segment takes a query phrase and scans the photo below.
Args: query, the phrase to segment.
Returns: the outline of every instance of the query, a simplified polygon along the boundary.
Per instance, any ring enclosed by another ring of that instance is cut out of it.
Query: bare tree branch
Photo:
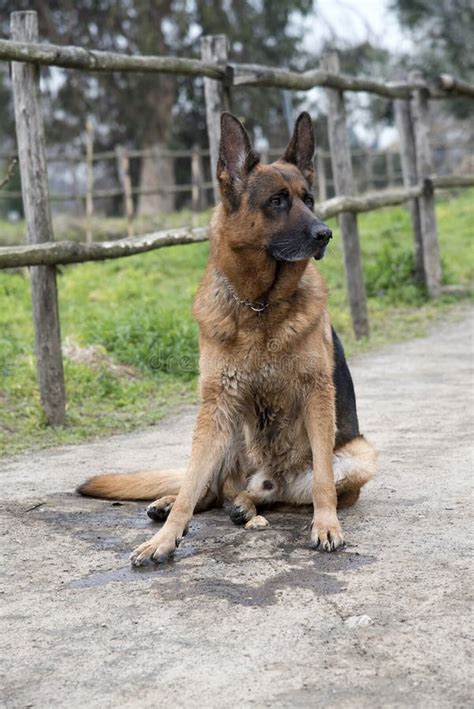
[[[1,190],[6,186],[13,176],[17,163],[18,162],[16,158],[13,158],[10,162],[7,169],[6,175],[0,183],[0,190]]]

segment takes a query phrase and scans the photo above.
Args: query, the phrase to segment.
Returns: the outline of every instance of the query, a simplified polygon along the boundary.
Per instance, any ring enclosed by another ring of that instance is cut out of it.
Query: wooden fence
[[[48,195],[44,132],[39,93],[39,66],[45,65],[93,71],[123,71],[160,72],[204,77],[207,117],[211,162],[215,164],[220,136],[219,113],[229,105],[230,91],[242,86],[267,86],[303,90],[319,86],[325,87],[329,105],[328,124],[332,169],[337,197],[318,204],[317,211],[323,218],[339,215],[347,289],[355,337],[368,337],[369,325],[357,226],[357,213],[408,201],[411,210],[417,266],[431,298],[441,294],[441,272],[434,205],[434,190],[474,185],[474,175],[434,177],[429,137],[428,100],[460,95],[474,97],[474,85],[444,74],[434,82],[427,82],[419,72],[413,72],[403,82],[388,82],[340,74],[338,57],[334,54],[324,58],[319,69],[300,73],[266,67],[229,63],[227,55],[227,39],[223,36],[202,38],[202,61],[172,57],[125,56],[120,54],[38,43],[38,25],[36,12],[16,12],[11,15],[12,40],[0,40],[0,59],[11,61],[18,150],[22,179],[22,192],[28,232],[28,246],[0,247],[0,268],[31,266],[33,312],[39,385],[42,404],[50,425],[63,424],[65,416],[65,394],[56,281],[56,265],[133,255],[172,244],[191,243],[207,239],[206,229],[178,229],[162,233],[127,237],[113,242],[91,243],[54,242]],[[355,197],[353,173],[346,120],[344,91],[371,92],[394,100],[400,139],[404,187]],[[123,178],[127,167],[122,163]]]
[[[62,174],[73,187],[69,191],[53,192],[49,190],[50,203],[75,203],[87,219],[95,212],[102,213],[96,205],[105,199],[121,197],[123,214],[132,223],[135,215],[134,199],[144,195],[170,193],[174,195],[183,194],[186,198],[186,203],[194,213],[204,210],[209,206],[209,191],[213,189],[213,182],[206,177],[212,174],[209,150],[198,148],[161,151],[159,155],[148,149],[130,149],[119,145],[113,150],[97,152],[93,151],[93,140],[89,137],[92,130],[86,128],[85,153],[46,154],[47,165],[61,164],[65,170]],[[357,193],[379,188],[397,186],[403,183],[403,176],[400,152],[396,149],[377,150],[360,148],[351,150],[351,156]],[[153,187],[145,189],[138,185],[133,185],[130,176],[130,164],[135,160],[155,160],[164,157],[173,163],[173,173],[175,173],[174,165],[177,160],[186,160],[191,181],[167,185],[156,183]],[[329,151],[317,148],[314,159],[317,177],[317,200],[324,201],[335,192],[331,166],[331,155]],[[100,162],[115,162],[118,180],[113,187],[102,189],[97,188],[96,165]],[[285,148],[272,148],[261,152],[262,163],[267,163],[281,156]],[[21,198],[21,191],[8,189],[0,191],[0,200]],[[0,161],[8,165],[18,157],[15,153],[0,153]],[[439,151],[458,150],[457,146],[447,148],[439,145]],[[79,185],[78,172],[83,174],[83,185]]]

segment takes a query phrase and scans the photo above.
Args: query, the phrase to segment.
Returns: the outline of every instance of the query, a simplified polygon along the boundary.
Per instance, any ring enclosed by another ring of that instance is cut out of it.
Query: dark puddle
[[[296,589],[310,590],[316,597],[343,592],[346,588],[345,577],[335,576],[339,571],[350,572],[375,561],[373,557],[348,550],[329,554],[314,551],[307,548],[306,541],[309,536],[310,518],[306,519],[299,514],[281,513],[268,514],[272,526],[262,532],[249,532],[232,525],[225,511],[217,510],[195,517],[190,526],[190,531],[171,563],[134,568],[123,564],[133,548],[159,529],[159,525],[153,523],[145,516],[145,503],[126,503],[117,505],[108,501],[88,500],[72,495],[51,496],[41,507],[28,512],[28,516],[37,518],[89,543],[97,549],[112,552],[120,559],[121,568],[95,572],[69,582],[65,588],[76,589],[101,587],[111,583],[136,583],[142,581],[153,581],[152,590],[163,601],[183,601],[201,596],[226,600],[233,605],[250,606],[267,606],[275,604],[281,596]],[[259,562],[265,570],[267,563],[284,562],[289,568],[276,573],[258,586],[236,582],[236,566]],[[216,575],[204,578],[203,566],[188,565],[179,569],[179,561],[196,555],[213,559]],[[227,566],[232,579],[225,578]]]
[[[157,528],[145,515],[145,503],[121,503],[92,500],[86,502],[87,508],[78,509],[79,504],[84,505],[84,499],[72,494],[49,497],[41,507],[28,512],[28,515],[59,528],[67,533],[91,544],[99,550],[111,551],[121,557],[132,549],[134,545],[145,539],[148,532],[153,535]],[[131,530],[142,530],[140,536],[127,534],[125,539],[125,533]]]
[[[344,570],[354,570],[363,565],[372,563],[375,559],[369,556],[357,555],[341,552],[334,554],[330,557],[317,552],[313,564],[291,569],[276,574],[257,587],[249,584],[243,584],[221,578],[197,579],[198,580],[186,579],[186,584],[171,586],[161,578],[154,586],[161,599],[184,601],[199,596],[212,597],[226,600],[233,605],[260,607],[274,605],[285,593],[300,589],[311,591],[316,597],[339,593],[345,590],[346,586],[343,579],[337,578],[333,573]]]
[[[101,587],[113,582],[128,583],[134,583],[141,581],[147,581],[154,580],[159,574],[168,574],[173,567],[170,565],[157,565],[151,564],[141,567],[135,568],[130,565],[117,569],[113,569],[105,571],[94,572],[84,577],[70,581],[64,587],[75,589]],[[175,556],[175,560],[193,556],[195,552],[191,546],[185,549],[177,550]]]
[[[352,571],[375,561],[374,557],[344,552],[335,553],[331,556],[311,551],[313,563],[290,569],[276,574],[258,586],[222,578],[222,574],[208,578],[193,578],[196,569],[179,569],[179,560],[194,555],[194,549],[190,547],[177,550],[174,561],[164,565],[150,565],[138,568],[126,567],[93,573],[85,577],[69,582],[66,587],[73,589],[102,587],[114,582],[125,583],[136,583],[142,581],[154,581],[153,588],[161,601],[187,601],[200,596],[225,600],[234,605],[260,607],[273,605],[287,592],[302,589],[311,591],[316,597],[339,593],[345,590],[346,586],[345,580],[337,577],[335,572]]]

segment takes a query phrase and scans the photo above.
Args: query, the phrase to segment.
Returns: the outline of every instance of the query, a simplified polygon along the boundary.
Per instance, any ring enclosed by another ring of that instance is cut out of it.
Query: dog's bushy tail
[[[184,469],[175,469],[177,470],[146,471],[127,474],[107,474],[94,476],[78,487],[77,492],[85,496],[100,498],[120,500],[153,500],[168,495],[177,495],[181,486],[184,475]]]

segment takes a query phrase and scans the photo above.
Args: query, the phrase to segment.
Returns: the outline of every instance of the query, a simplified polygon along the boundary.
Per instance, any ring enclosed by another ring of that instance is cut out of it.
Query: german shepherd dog
[[[327,287],[312,261],[321,259],[332,236],[330,229],[315,216],[312,196],[314,140],[311,118],[305,111],[296,120],[293,136],[282,158],[270,165],[262,165],[241,122],[229,113],[223,113],[217,174],[222,199],[211,220],[210,258],[192,310],[200,328],[200,406],[194,430],[190,460],[186,469],[96,476],[79,487],[80,494],[102,498],[153,500],[146,511],[153,520],[167,520],[159,531],[131,554],[132,565],[169,560],[185,534],[194,511],[206,510],[229,501],[232,521],[255,529],[269,524],[256,510],[278,504],[313,505],[311,546],[329,552],[345,544],[336,509],[356,502],[361,488],[375,473],[376,452],[359,432],[354,389],[341,344],[331,325],[327,309]]]

